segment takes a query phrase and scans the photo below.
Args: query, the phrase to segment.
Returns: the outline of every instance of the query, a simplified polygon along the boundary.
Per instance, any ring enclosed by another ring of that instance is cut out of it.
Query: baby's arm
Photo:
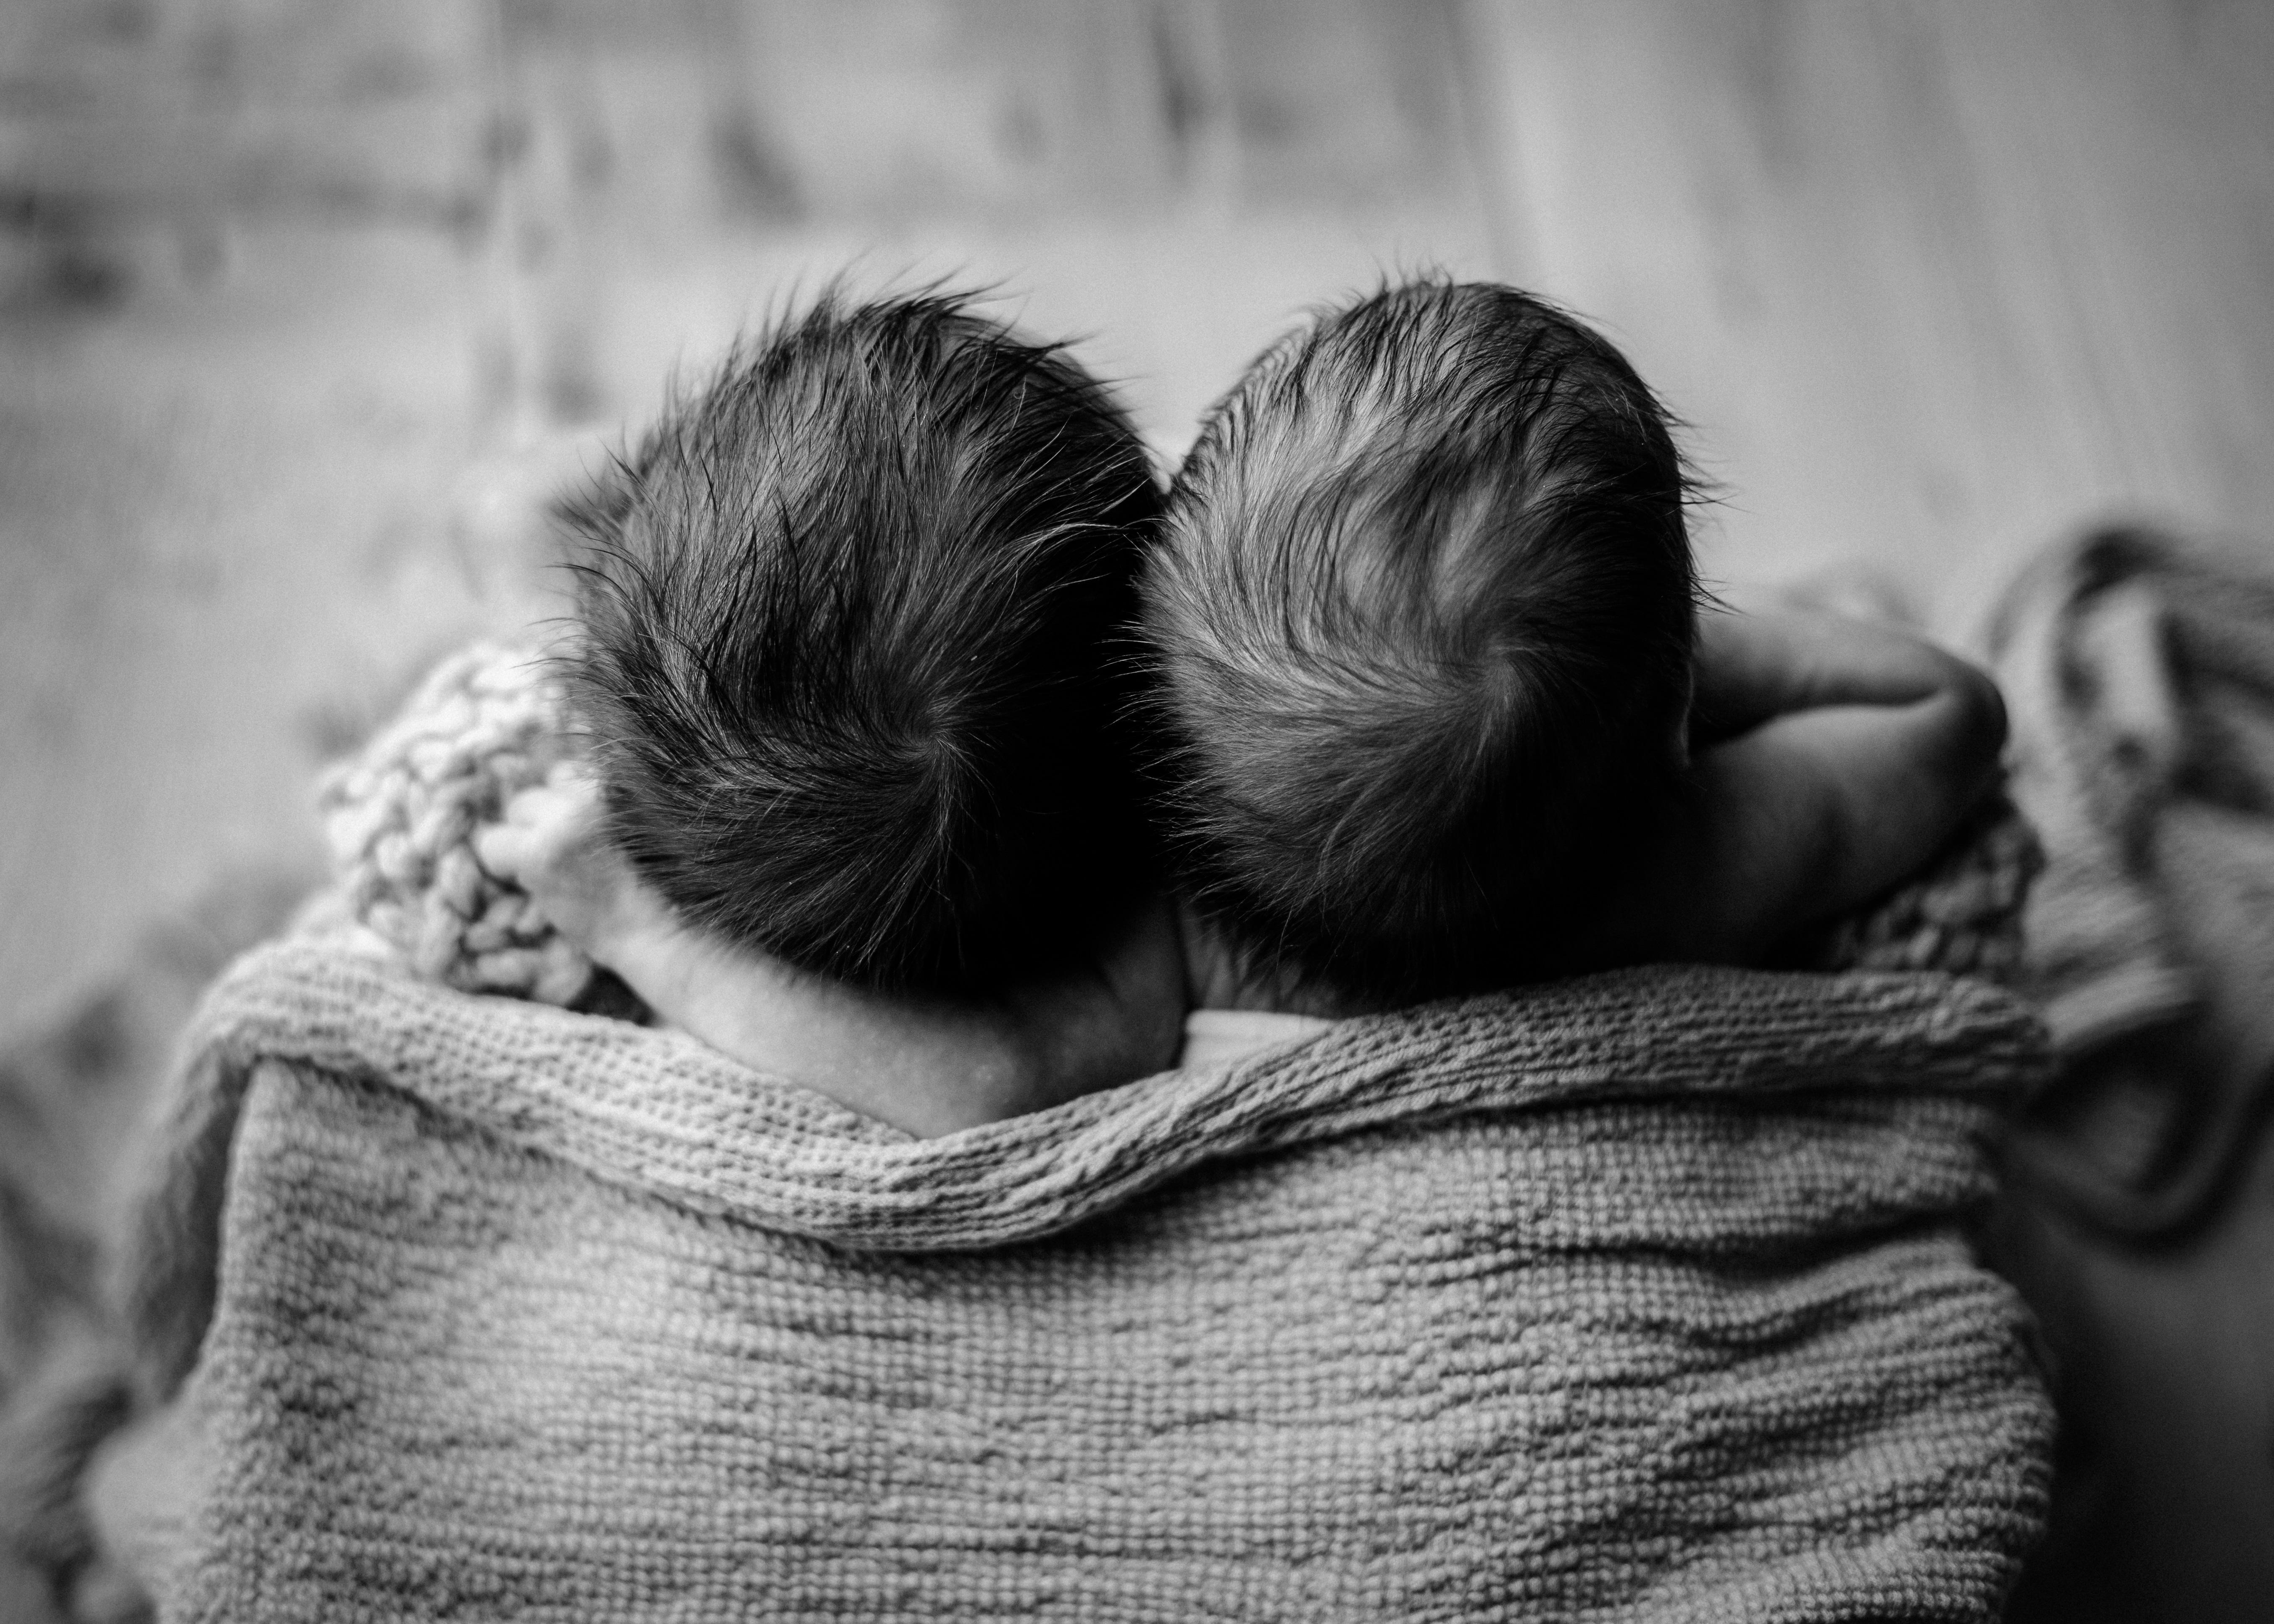
[[[1616,912],[1634,925],[1616,934],[1617,956],[1751,964],[1795,930],[1853,908],[1887,889],[1929,860],[1994,781],[2005,733],[2004,704],[1986,674],[1924,642],[1883,628],[1831,616],[1711,614],[1701,619],[1694,740],[1698,744],[1683,801],[1651,877]]]

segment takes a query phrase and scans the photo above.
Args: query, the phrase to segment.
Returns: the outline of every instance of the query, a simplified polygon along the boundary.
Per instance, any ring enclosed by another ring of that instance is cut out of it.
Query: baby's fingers
[[[504,805],[502,821],[479,829],[475,835],[475,853],[485,868],[498,877],[517,880],[528,890],[554,870],[580,860],[582,854],[601,838],[599,798],[589,778],[557,775],[547,783],[519,792]]]
[[[538,866],[539,837],[533,824],[515,822],[480,826],[472,836],[473,851],[481,868],[495,879],[522,884],[523,875]]]
[[[589,773],[556,773],[546,784],[523,791],[505,805],[502,821],[480,831],[476,837],[476,855],[486,870],[525,891],[539,914],[595,960],[609,964],[613,944],[638,921],[643,898],[629,868],[608,838],[600,795]]]

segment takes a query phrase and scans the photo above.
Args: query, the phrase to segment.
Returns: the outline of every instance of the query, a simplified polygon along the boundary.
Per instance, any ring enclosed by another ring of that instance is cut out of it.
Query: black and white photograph
[[[750,1620],[1583,1624],[2274,1624],[2274,4],[2180,0],[0,0],[0,1624],[720,1624]]]

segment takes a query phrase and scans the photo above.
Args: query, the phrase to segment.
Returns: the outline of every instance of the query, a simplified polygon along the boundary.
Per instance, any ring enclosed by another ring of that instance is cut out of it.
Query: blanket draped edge
[[[1325,1035],[1211,1071],[1171,1071],[939,1139],[919,1139],[786,1081],[754,1074],[687,1037],[531,1003],[465,996],[415,976],[398,961],[317,938],[283,941],[248,955],[211,990],[185,1040],[184,1078],[169,1101],[123,1270],[129,1318],[162,1391],[188,1369],[210,1302],[184,1299],[187,1279],[209,1280],[230,1135],[246,1081],[263,1061],[281,1061],[390,1087],[609,1183],[709,1214],[856,1248],[912,1252],[980,1249],[1031,1240],[1099,1215],[1200,1164],[1403,1124],[1613,1100],[1760,1099],[1834,1087],[1859,1098],[1933,1102],[1946,1127],[1804,1217],[1803,1227],[1828,1232],[1965,1207],[1991,1193],[1982,1155],[1999,1109],[2041,1084],[2049,1064],[2040,1022],[2009,994],[1972,979],[1892,973],[1779,974],[1700,966],[1646,966],[1341,1023]]]
[[[1992,1192],[1989,1158],[2004,1107],[2040,1083],[2048,1051],[2035,1017],[2000,989],[1942,975],[1640,968],[1350,1022],[1218,1070],[1171,1072],[944,1139],[917,1140],[665,1032],[448,990],[335,940],[296,939],[255,952],[215,987],[192,1028],[127,1266],[125,1299],[156,1424],[124,1439],[94,1483],[186,1483],[137,1568],[182,1617],[299,1617],[348,1605],[372,1617],[630,1617],[1052,1615],[1991,1620],[2044,1515],[2051,1418],[2013,1294],[1975,1263],[1962,1229]]]

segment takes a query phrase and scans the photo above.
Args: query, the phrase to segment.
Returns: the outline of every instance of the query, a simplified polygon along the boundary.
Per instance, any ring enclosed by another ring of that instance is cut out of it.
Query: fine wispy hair
[[[1162,502],[1143,445],[1108,393],[1060,347],[1022,339],[961,296],[936,289],[858,304],[834,289],[738,347],[706,386],[674,402],[634,451],[561,511],[571,535],[579,627],[561,657],[580,719],[591,733],[613,835],[643,876],[693,926],[825,976],[889,989],[958,991],[988,986],[1049,962],[1153,880],[1126,660],[1137,570]]]
[[[1506,287],[1424,278],[1324,312],[1267,352],[1212,412],[1171,490],[1163,543],[1143,575],[1144,620],[1163,742],[1161,803],[1185,883],[1254,963],[1375,1005],[1450,995],[1570,967],[1589,917],[1634,861],[1683,762],[1698,590],[1684,511],[1691,487],[1662,405],[1613,345],[1550,303]]]

